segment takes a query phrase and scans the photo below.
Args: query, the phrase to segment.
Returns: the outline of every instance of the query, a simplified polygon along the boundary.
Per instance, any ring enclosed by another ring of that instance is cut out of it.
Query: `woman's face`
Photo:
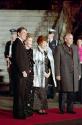
[[[32,38],[31,37],[29,38],[25,41],[25,45],[29,48],[32,48]]]
[[[41,48],[45,49],[47,45],[47,43],[48,42],[44,41],[40,44]]]
[[[78,47],[81,47],[82,45],[82,40],[80,39],[78,39],[77,42]]]

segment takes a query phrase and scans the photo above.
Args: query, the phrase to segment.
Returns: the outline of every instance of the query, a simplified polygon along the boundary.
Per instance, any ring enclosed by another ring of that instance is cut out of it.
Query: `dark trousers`
[[[9,92],[10,96],[13,96],[13,88],[14,82],[13,78],[14,80],[13,75],[13,65],[11,64],[9,68],[6,70],[8,70],[9,78]]]
[[[24,102],[25,100],[25,108],[24,111],[25,109],[25,114],[28,115],[33,112],[33,107],[34,97],[34,93],[33,84],[33,80],[31,78],[27,79],[27,81],[25,91]]]
[[[82,63],[81,65],[81,79],[79,81],[79,91],[78,96],[80,97],[78,97],[81,104],[82,104]]]
[[[34,110],[36,110],[47,109],[48,107],[47,101],[47,97],[46,88],[39,87],[35,87],[34,90]]]
[[[19,117],[20,118],[25,116],[25,110],[24,112],[25,106],[25,101],[27,100],[24,99],[25,95],[25,91],[26,83],[27,79],[23,77],[19,77],[17,73],[17,76],[15,77],[14,75],[14,93],[13,106],[13,116],[18,118]]]
[[[55,95],[56,91],[54,84],[54,82],[52,76],[52,74],[48,79],[48,83],[47,96],[48,99],[53,99]]]
[[[66,106],[67,112],[73,111],[73,105],[74,97],[74,93],[72,92],[59,92],[59,108],[61,112],[64,112],[65,110],[65,103],[67,103],[67,108]]]
[[[82,77],[79,82],[79,90],[78,97],[81,104],[82,104]]]

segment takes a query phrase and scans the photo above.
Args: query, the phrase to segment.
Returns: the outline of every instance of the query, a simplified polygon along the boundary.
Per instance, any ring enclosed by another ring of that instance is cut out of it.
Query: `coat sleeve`
[[[19,70],[21,73],[26,70],[26,68],[25,65],[26,67],[25,61],[26,63],[25,56],[25,51],[23,45],[19,44],[18,44],[16,48],[16,60],[17,66]]]
[[[9,49],[9,42],[7,42],[5,46],[5,48],[4,55],[6,59],[9,55],[8,56],[9,52],[8,53]]]
[[[78,52],[78,48],[77,47],[77,52],[78,64],[79,75],[80,77],[82,73],[81,72],[81,68],[79,56]]]
[[[60,50],[60,46],[57,46],[55,53],[55,70],[56,76],[60,76],[60,64],[61,66],[60,62],[61,56]]]

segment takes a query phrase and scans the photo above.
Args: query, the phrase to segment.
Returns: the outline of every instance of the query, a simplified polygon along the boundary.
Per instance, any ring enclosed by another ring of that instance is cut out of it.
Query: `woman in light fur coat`
[[[37,44],[38,44],[37,48],[33,50],[33,56],[35,64],[34,65],[34,83],[33,83],[35,90],[34,88],[35,93],[34,91],[35,95],[34,100],[34,109],[38,110],[38,113],[41,114],[45,114],[47,113],[46,110],[48,108],[47,101],[47,81],[51,73],[52,73],[53,79],[55,86],[56,88],[55,72],[54,61],[51,49],[47,46],[47,40],[45,36],[39,36],[37,40]]]

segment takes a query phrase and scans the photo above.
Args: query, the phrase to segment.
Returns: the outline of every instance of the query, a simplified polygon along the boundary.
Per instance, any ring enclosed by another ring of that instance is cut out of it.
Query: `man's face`
[[[51,40],[54,38],[54,33],[52,33],[48,35],[48,39]]]
[[[67,34],[65,37],[65,42],[68,46],[69,45],[73,44],[73,35],[71,34]]]
[[[15,41],[17,37],[17,33],[15,32],[11,34],[11,40],[14,41]]]
[[[19,34],[18,32],[18,36],[22,39],[22,41],[26,40],[27,32],[27,31],[23,29]]]

